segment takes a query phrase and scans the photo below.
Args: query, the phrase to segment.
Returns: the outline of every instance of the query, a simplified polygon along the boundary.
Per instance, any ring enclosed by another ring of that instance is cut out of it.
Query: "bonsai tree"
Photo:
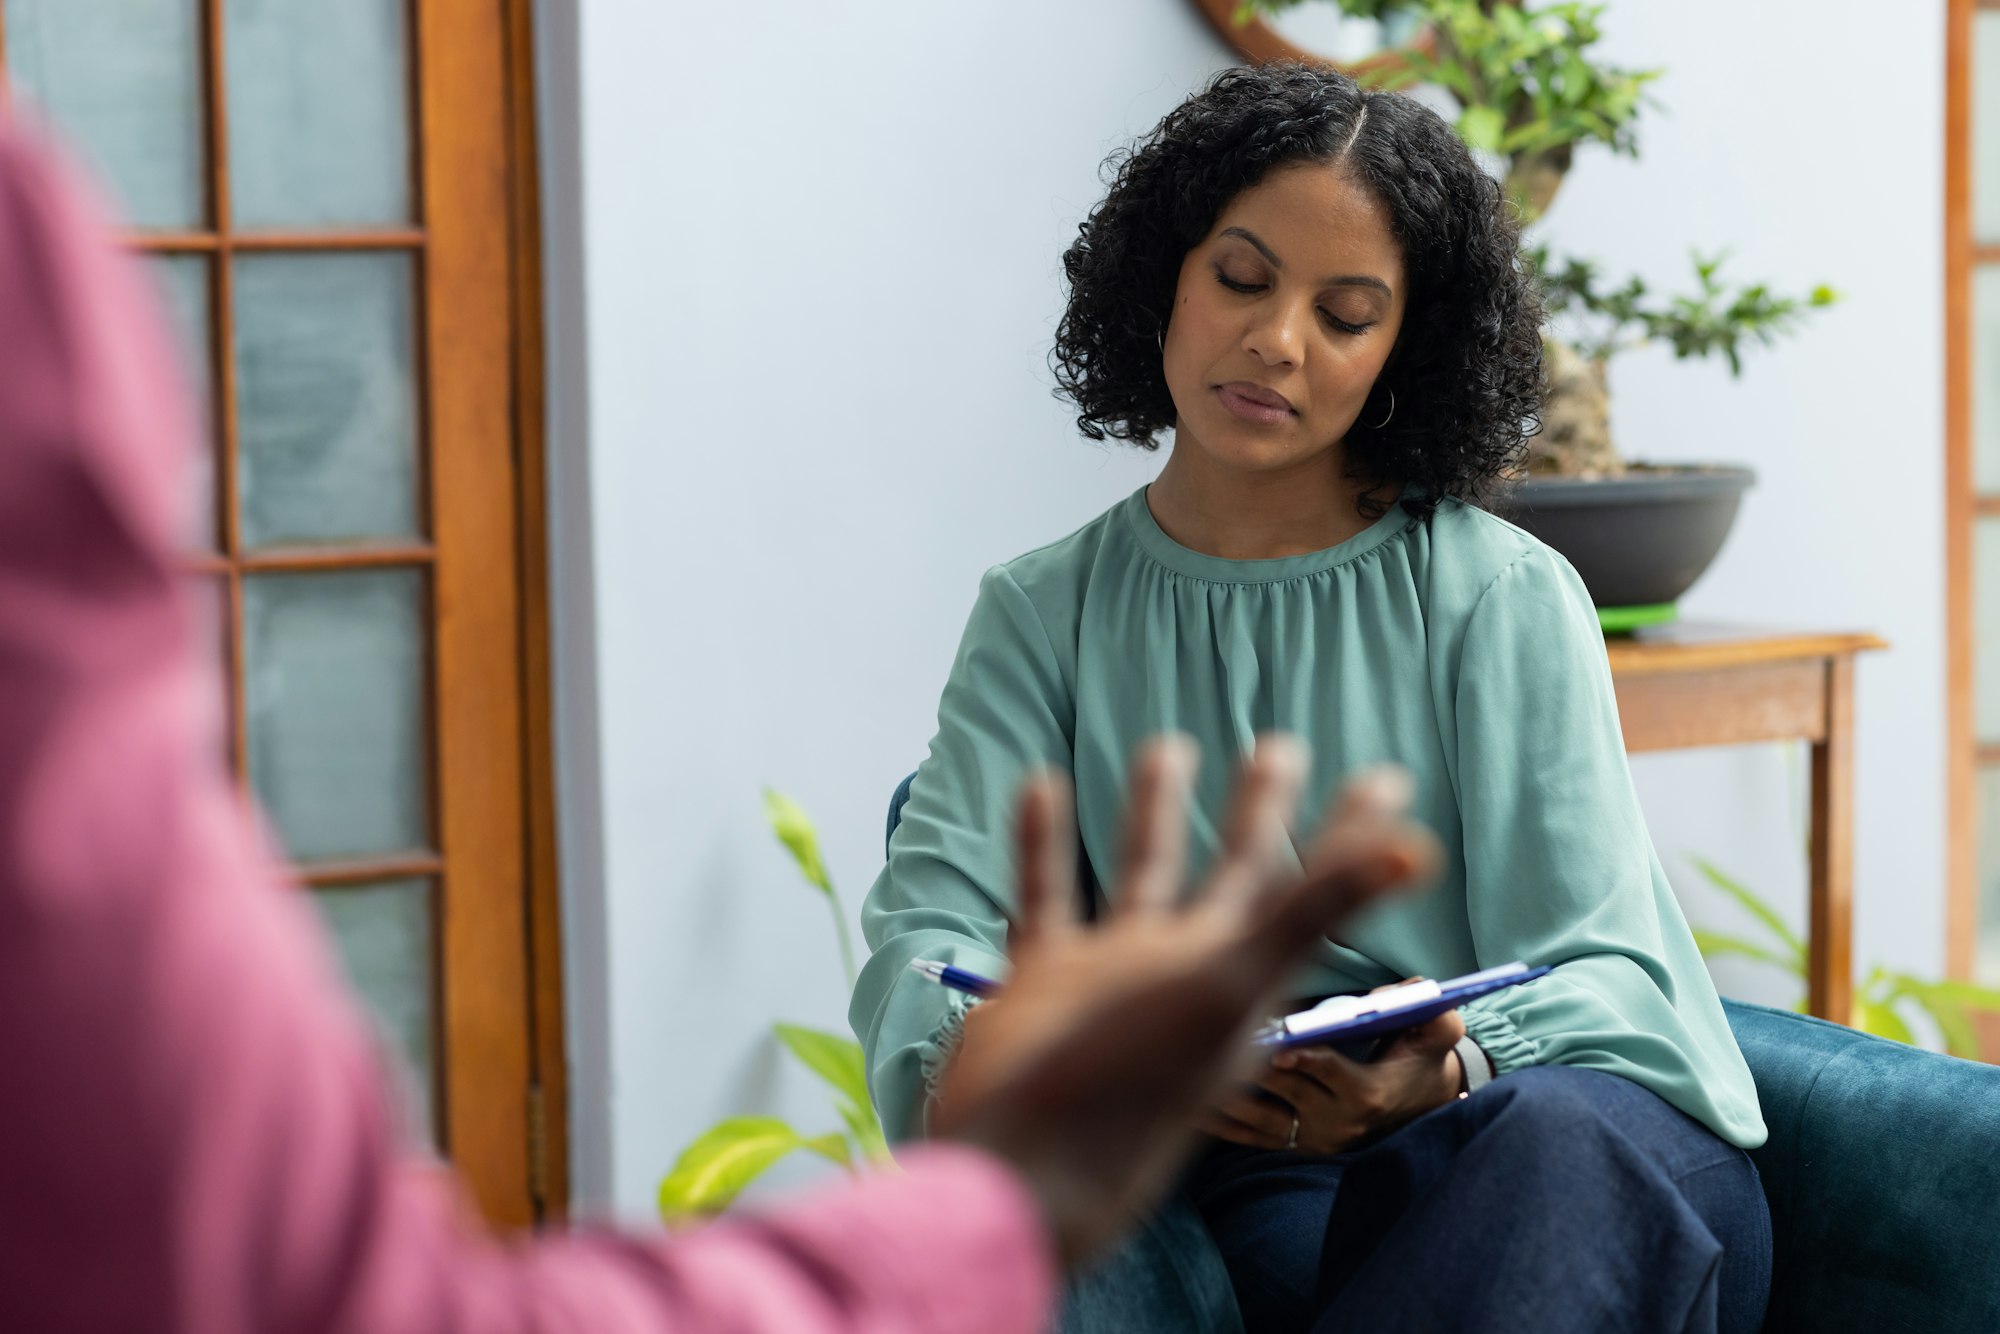
[[[1427,84],[1444,90],[1458,106],[1457,131],[1468,145],[1502,164],[1504,189],[1526,228],[1541,220],[1556,198],[1578,147],[1593,144],[1637,158],[1636,126],[1660,70],[1630,71],[1593,59],[1605,5],[1577,0],[1323,0],[1351,17],[1420,23],[1423,37],[1360,76],[1372,86],[1392,91]],[[1669,345],[1677,358],[1720,356],[1740,376],[1745,343],[1771,344],[1810,310],[1834,303],[1837,294],[1824,284],[1803,297],[1779,295],[1763,284],[1734,286],[1721,278],[1722,254],[1694,254],[1696,287],[1691,294],[1661,299],[1637,276],[1609,284],[1595,264],[1530,246],[1526,256],[1542,277],[1548,310],[1564,334],[1547,340],[1550,389],[1542,433],[1530,444],[1529,470],[1583,476],[1616,474],[1628,467],[1614,447],[1609,424],[1608,362],[1623,350],[1655,341]],[[1237,22],[1295,7],[1308,0],[1245,0],[1236,13]]]

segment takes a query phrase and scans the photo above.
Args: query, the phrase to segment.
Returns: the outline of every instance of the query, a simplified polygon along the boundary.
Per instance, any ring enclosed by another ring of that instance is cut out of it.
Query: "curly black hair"
[[[1343,73],[1292,61],[1228,68],[1170,113],[1144,138],[1106,159],[1107,192],[1062,258],[1070,294],[1050,358],[1060,396],[1076,403],[1080,429],[1091,439],[1119,438],[1152,450],[1176,418],[1159,351],[1183,259],[1209,232],[1228,202],[1275,169],[1297,163],[1339,163],[1386,207],[1404,257],[1409,299],[1399,339],[1345,443],[1348,474],[1373,488],[1402,483],[1406,507],[1426,515],[1443,496],[1481,505],[1517,466],[1528,438],[1539,430],[1544,383],[1540,288],[1521,257],[1518,226],[1497,185],[1438,114],[1402,94],[1365,90]]]

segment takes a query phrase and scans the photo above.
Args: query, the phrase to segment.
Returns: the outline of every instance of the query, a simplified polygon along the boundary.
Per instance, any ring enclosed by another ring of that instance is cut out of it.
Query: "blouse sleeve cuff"
[[[1460,1010],[1468,1033],[1490,1061],[1495,1077],[1536,1064],[1538,1060],[1538,1051],[1533,1041],[1520,1032],[1513,1022],[1501,1012],[1480,1007],[1476,1003]]]
[[[971,1008],[980,1002],[980,998],[965,993],[953,991],[949,995],[946,1012],[936,1029],[917,1049],[923,1087],[923,1131],[928,1138],[931,1111],[938,1098],[943,1079],[962,1036],[965,1019]]]

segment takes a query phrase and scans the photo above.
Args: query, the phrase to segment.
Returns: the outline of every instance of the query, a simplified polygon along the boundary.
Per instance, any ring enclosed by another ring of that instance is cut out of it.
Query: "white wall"
[[[754,29],[728,6],[601,0],[543,8],[542,66],[548,199],[558,692],[578,1194],[584,1209],[646,1215],[656,1182],[686,1138],[726,1111],[775,1110],[830,1129],[833,1115],[761,1036],[772,1017],[844,1028],[844,993],[826,919],[760,825],[761,784],[792,792],[817,819],[851,912],[879,865],[883,803],[929,739],[936,695],[981,569],[1069,530],[1152,476],[1158,461],[1079,440],[1043,363],[1059,304],[1058,255],[1099,190],[1097,163],[1228,59],[1182,0],[994,0],[837,6],[794,0],[760,6]],[[1642,171],[1598,158],[1579,169],[1558,214],[1566,234],[1609,262],[1673,277],[1688,243],[1731,243],[1744,273],[1841,285],[1850,302],[1735,385],[1716,372],[1639,355],[1616,373],[1625,442],[1650,456],[1752,458],[1765,479],[1692,612],[1879,628],[1899,649],[1862,671],[1862,952],[1933,966],[1939,929],[1938,132],[1935,93],[1846,92],[1848,71],[1932,72],[1940,67],[1936,16],[1886,26],[1857,0],[1624,2],[1612,14],[1621,52],[1674,68]],[[1646,761],[1640,779],[1664,854],[1695,847],[1794,897],[1800,884],[1778,757],[1754,753]]]

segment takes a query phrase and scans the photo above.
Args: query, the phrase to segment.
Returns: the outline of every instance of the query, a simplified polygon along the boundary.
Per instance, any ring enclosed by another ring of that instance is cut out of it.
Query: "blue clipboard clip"
[[[1383,1054],[1399,1033],[1479,997],[1548,975],[1550,967],[1532,967],[1516,962],[1441,982],[1430,981],[1406,984],[1365,995],[1332,997],[1313,1008],[1275,1019],[1257,1032],[1254,1040],[1259,1047],[1273,1052],[1300,1046],[1329,1045],[1354,1060],[1370,1061]]]

